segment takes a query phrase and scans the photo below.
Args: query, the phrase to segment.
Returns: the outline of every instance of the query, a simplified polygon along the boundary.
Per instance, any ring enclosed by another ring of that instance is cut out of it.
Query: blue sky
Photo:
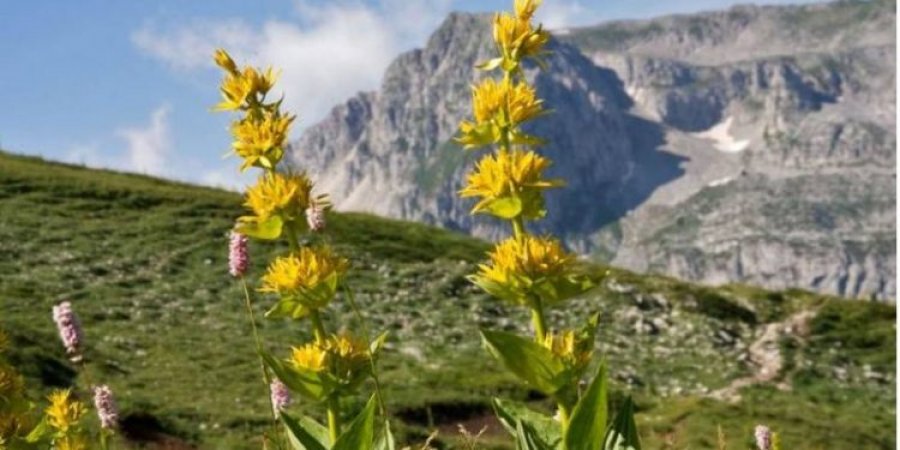
[[[217,85],[220,74],[209,62],[212,49],[222,45],[240,59],[257,65],[273,65],[282,69],[281,86],[287,91],[286,105],[301,116],[292,137],[323,117],[331,107],[359,91],[376,89],[386,65],[400,52],[420,45],[451,10],[488,11],[508,8],[512,0],[189,0],[90,0],[68,1],[37,0],[0,2],[0,146],[6,150],[88,165],[151,174],[198,183],[236,187],[250,181],[237,175],[237,161],[222,159],[229,146],[228,114],[211,114],[208,108],[218,101]],[[739,2],[731,0],[545,0],[541,18],[550,28],[591,24],[613,19],[650,17],[663,14],[723,8]]]

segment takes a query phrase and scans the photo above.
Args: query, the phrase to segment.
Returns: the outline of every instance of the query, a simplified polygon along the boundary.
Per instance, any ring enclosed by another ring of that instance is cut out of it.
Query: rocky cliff
[[[549,175],[568,179],[569,185],[548,195],[549,218],[534,227],[564,236],[569,245],[583,254],[639,270],[648,270],[711,283],[738,281],[777,287],[795,286],[850,296],[872,296],[888,299],[895,297],[895,109],[894,2],[878,1],[783,7],[736,7],[724,12],[605,24],[581,29],[558,30],[548,71],[527,71],[554,114],[536,123],[531,131],[552,143],[541,150],[556,162]],[[312,172],[340,208],[422,221],[495,239],[506,232],[505,225],[467,215],[471,204],[455,195],[475,157],[452,143],[458,122],[469,114],[469,86],[482,75],[471,67],[491,54],[488,18],[481,16],[452,14],[423,47],[400,56],[386,71],[380,90],[361,94],[334,108],[329,117],[308,129],[289,152],[289,161]]]

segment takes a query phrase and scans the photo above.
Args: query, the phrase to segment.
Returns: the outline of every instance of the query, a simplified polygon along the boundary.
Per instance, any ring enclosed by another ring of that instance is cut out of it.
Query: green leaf
[[[556,448],[561,443],[560,428],[560,424],[552,418],[528,408],[522,404],[494,398],[492,404],[496,414],[501,423],[513,437],[517,435],[517,422],[520,421],[528,428],[530,427],[542,441],[552,448]]]
[[[510,333],[486,330],[482,330],[481,333],[488,349],[513,373],[536,389],[548,395],[553,395],[568,383],[569,374],[562,363],[553,357],[552,353],[544,347],[532,341]]]
[[[377,355],[384,344],[389,335],[389,331],[385,331],[376,338],[375,340],[371,342],[369,347],[369,351],[373,358]]]
[[[51,430],[46,418],[45,417],[37,424],[25,438],[26,442],[31,443],[36,443],[42,440]]]
[[[253,238],[264,240],[274,240],[281,236],[284,223],[282,218],[276,215],[271,217],[264,221],[260,222],[257,217],[249,216],[241,217],[235,228],[238,232]]]
[[[516,423],[516,431],[515,435],[516,439],[516,446],[517,450],[552,450],[552,448],[546,444],[538,437],[536,432],[522,421],[518,420]]]
[[[290,390],[310,399],[320,401],[332,392],[336,382],[327,378],[326,374],[322,374],[294,367],[289,367],[269,354],[263,351],[262,357],[266,365],[275,373],[276,377],[284,383]]]
[[[485,205],[484,209],[489,213],[503,219],[512,219],[520,215],[523,210],[523,202],[519,197],[513,196],[508,197],[504,197],[491,201]]]
[[[385,421],[382,431],[379,435],[375,445],[375,450],[396,450],[396,443],[390,427],[390,423],[387,421]]]
[[[606,434],[604,441],[603,450],[641,450],[640,440],[634,418],[634,406],[630,395],[618,413],[612,425]]]
[[[575,407],[571,417],[565,438],[567,450],[597,450],[601,449],[606,428],[607,414],[607,373],[605,363],[601,363],[597,373],[584,395]]]
[[[321,428],[322,427],[310,419],[307,420],[305,424],[298,421],[285,412],[280,412],[279,418],[285,427],[293,448],[296,450],[327,450],[328,446],[327,439],[327,430],[325,430],[326,440],[321,439],[321,430],[312,431],[307,428],[313,428],[310,423],[317,425]]]
[[[494,58],[484,62],[476,65],[476,69],[487,71],[493,70],[499,67],[503,61],[503,57],[497,57],[499,58]]]
[[[374,424],[376,404],[376,396],[372,395],[364,408],[347,429],[337,440],[331,450],[370,450],[374,448]]]

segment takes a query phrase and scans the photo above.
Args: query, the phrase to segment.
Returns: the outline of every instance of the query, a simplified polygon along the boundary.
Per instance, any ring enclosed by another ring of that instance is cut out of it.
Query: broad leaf
[[[516,446],[517,450],[552,450],[552,448],[543,442],[532,428],[524,423],[520,419],[516,423],[516,431],[515,435],[516,439]]]
[[[379,435],[375,445],[375,450],[396,450],[396,443],[390,427],[390,422],[385,421],[382,431]]]
[[[374,447],[374,424],[376,404],[376,396],[372,395],[364,408],[345,431],[337,440],[331,450],[372,450]]]
[[[518,196],[509,196],[507,197],[501,197],[486,203],[482,209],[486,212],[503,219],[512,219],[520,215],[523,210],[523,202]]]
[[[631,397],[628,397],[616,417],[610,428],[607,432],[604,441],[603,450],[641,450],[640,440],[637,432],[637,428],[634,419],[634,407]]]
[[[308,428],[312,428],[311,423],[318,424],[309,419],[303,423],[293,418],[287,413],[281,412],[278,417],[284,425],[293,448],[296,450],[327,450],[328,447],[327,436],[325,441],[321,440],[321,436],[316,437],[322,431],[318,429],[312,430]]]
[[[492,402],[496,415],[502,424],[512,436],[517,436],[517,422],[522,421],[526,428],[530,427],[544,443],[547,443],[550,448],[554,448],[558,447],[561,441],[560,430],[560,424],[553,418],[532,410],[521,404],[494,398]]]
[[[536,389],[548,395],[553,395],[569,382],[569,374],[562,363],[554,357],[548,349],[532,341],[510,333],[486,330],[482,330],[481,332],[487,347],[509,370]]]
[[[240,217],[238,223],[235,228],[238,232],[253,238],[264,240],[274,240],[281,236],[284,223],[282,218],[276,215],[271,217],[264,221],[259,221],[257,217],[251,216]]]
[[[607,411],[607,373],[605,363],[601,363],[597,373],[584,395],[574,408],[565,437],[567,450],[598,450],[602,448],[604,435],[606,431]]]
[[[313,400],[320,401],[333,391],[337,384],[334,380],[331,380],[327,374],[322,374],[294,367],[290,367],[270,355],[270,354],[263,352],[262,357],[266,365],[275,373],[276,377],[280,380],[292,391]]]

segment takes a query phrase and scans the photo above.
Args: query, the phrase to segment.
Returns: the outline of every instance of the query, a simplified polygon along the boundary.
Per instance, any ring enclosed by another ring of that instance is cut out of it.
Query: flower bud
[[[80,322],[71,307],[70,302],[66,301],[53,307],[53,319],[56,324],[60,337],[68,355],[72,362],[77,362],[81,361],[82,357],[81,353],[84,337]]]

